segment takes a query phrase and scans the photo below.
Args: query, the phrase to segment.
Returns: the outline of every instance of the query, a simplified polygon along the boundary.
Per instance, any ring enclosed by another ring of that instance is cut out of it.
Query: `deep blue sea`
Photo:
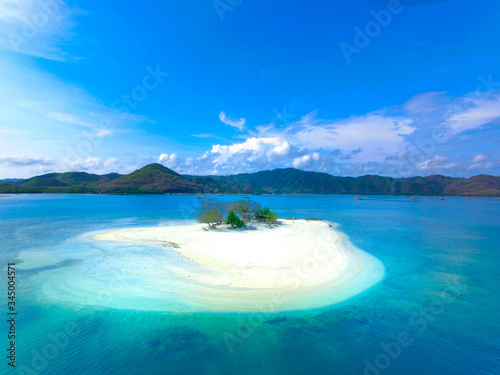
[[[152,312],[103,307],[102,299],[120,300],[120,281],[110,277],[110,286],[95,296],[84,295],[85,289],[67,282],[76,263],[91,283],[108,275],[102,252],[127,251],[127,246],[110,248],[89,239],[89,233],[124,227],[170,225],[194,221],[194,212],[200,201],[194,196],[148,195],[142,196],[46,195],[0,195],[0,251],[1,287],[0,374],[224,374],[371,374],[500,374],[500,201],[495,199],[425,198],[370,196],[358,201],[351,196],[251,196],[253,200],[276,211],[281,217],[318,218],[335,222],[354,245],[378,258],[385,265],[386,273],[382,281],[362,294],[339,304],[321,310],[285,313],[274,316],[259,314],[225,314]],[[6,266],[10,262],[16,262],[16,307],[15,369],[8,366],[9,333]],[[130,273],[128,288],[135,288],[129,281],[141,279],[141,263],[108,270],[110,272]],[[65,291],[75,297],[80,293],[85,303],[80,305],[49,297]],[[144,262],[155,261],[144,245]],[[241,197],[215,197],[234,200]],[[136,303],[142,303],[139,290]]]

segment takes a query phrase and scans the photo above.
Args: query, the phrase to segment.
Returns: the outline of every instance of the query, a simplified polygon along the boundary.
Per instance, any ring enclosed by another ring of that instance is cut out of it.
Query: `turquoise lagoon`
[[[17,269],[16,370],[7,366],[8,360],[3,354],[0,373],[39,374],[444,374],[500,374],[500,270],[500,236],[499,201],[494,199],[426,198],[371,196],[357,202],[352,196],[253,196],[262,205],[272,207],[282,217],[319,218],[337,223],[339,230],[348,235],[354,245],[378,258],[385,266],[385,277],[369,290],[339,304],[320,309],[271,314],[216,313],[147,311],[149,291],[138,288],[149,275],[141,271],[155,267],[155,250],[153,246],[96,242],[91,234],[109,229],[139,226],[175,225],[192,222],[198,201],[195,196],[6,195],[0,197],[0,262],[7,290],[6,264],[15,261]],[[96,280],[109,280],[107,287],[94,295],[87,293]],[[5,354],[8,348],[8,324],[5,317],[0,343]],[[181,266],[194,266],[171,252],[172,261]],[[0,313],[7,317],[7,296],[4,292]],[[144,254],[139,262],[137,257],[127,258],[130,252]],[[177,291],[165,291],[166,300]]]

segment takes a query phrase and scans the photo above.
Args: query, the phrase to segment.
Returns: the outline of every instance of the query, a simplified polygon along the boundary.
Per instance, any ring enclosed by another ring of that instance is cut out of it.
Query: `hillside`
[[[81,172],[53,173],[17,181],[0,180],[0,193],[83,193],[106,194],[198,194],[202,193],[211,194],[354,194],[397,195],[476,196],[500,197],[500,177],[485,175],[480,175],[467,178],[455,178],[436,175],[423,177],[397,178],[369,175],[358,177],[336,177],[326,173],[310,172],[289,168],[225,176],[196,176],[182,175],[160,164],[154,163],[128,174],[122,175],[115,173],[103,175],[98,175]]]
[[[184,193],[188,194],[197,193],[203,190],[203,186],[189,180],[177,173],[159,164],[154,163],[146,166],[127,175],[124,175],[118,178],[102,184],[96,185],[95,188],[102,193],[126,193],[130,194],[145,193]]]

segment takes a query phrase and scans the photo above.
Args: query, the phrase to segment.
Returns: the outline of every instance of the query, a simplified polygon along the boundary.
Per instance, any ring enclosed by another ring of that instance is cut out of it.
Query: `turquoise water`
[[[39,281],[52,278],[52,285],[57,286],[59,276],[85,258],[94,256],[97,265],[102,251],[119,251],[116,247],[104,248],[89,239],[89,233],[108,229],[135,226],[173,225],[192,221],[198,201],[192,196],[19,195],[0,197],[0,262],[3,273],[7,263],[16,261],[20,269],[17,275],[17,304],[16,371],[8,367],[5,357],[0,364],[0,373],[45,374],[417,374],[500,374],[500,319],[497,314],[500,302],[499,250],[500,236],[499,201],[492,199],[434,198],[409,201],[409,197],[369,197],[357,202],[350,196],[260,196],[251,198],[272,208],[281,216],[316,217],[336,222],[353,244],[380,259],[386,268],[385,278],[373,288],[341,304],[320,310],[270,316],[259,314],[183,314],[121,310],[100,307],[103,299],[119,299],[121,289],[134,287],[110,276],[110,287],[89,299],[85,307],[46,297],[51,293]],[[8,349],[7,322],[3,319],[2,349]],[[5,296],[0,302],[0,313],[6,318],[7,300]],[[98,267],[88,266],[89,279],[103,276],[93,274]],[[145,261],[151,261],[150,248],[144,245]]]

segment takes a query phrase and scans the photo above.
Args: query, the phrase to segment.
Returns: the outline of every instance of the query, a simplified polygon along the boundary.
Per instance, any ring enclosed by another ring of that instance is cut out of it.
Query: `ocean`
[[[41,195],[0,195],[0,261],[4,292],[0,301],[3,328],[0,332],[1,374],[357,374],[500,374],[500,251],[500,232],[499,201],[493,198],[478,199],[422,197],[410,202],[410,197],[368,196],[359,201],[350,196],[299,195],[295,196],[250,196],[252,200],[269,207],[282,217],[317,218],[334,222],[355,246],[375,256],[385,267],[385,278],[368,290],[339,304],[316,310],[273,314],[217,313],[148,311],[149,296],[153,291],[138,287],[149,275],[142,271],[155,267],[155,253],[150,246],[92,241],[92,234],[109,229],[143,226],[174,225],[195,222],[194,211],[201,201],[194,196],[156,195],[115,196],[99,195]],[[10,327],[7,263],[16,263],[15,340],[8,338]],[[14,369],[8,365],[11,341],[15,341]],[[99,293],[89,294],[92,284],[100,281]],[[216,197],[222,200],[237,200],[240,196]],[[182,266],[184,261],[180,256],[175,261]]]

